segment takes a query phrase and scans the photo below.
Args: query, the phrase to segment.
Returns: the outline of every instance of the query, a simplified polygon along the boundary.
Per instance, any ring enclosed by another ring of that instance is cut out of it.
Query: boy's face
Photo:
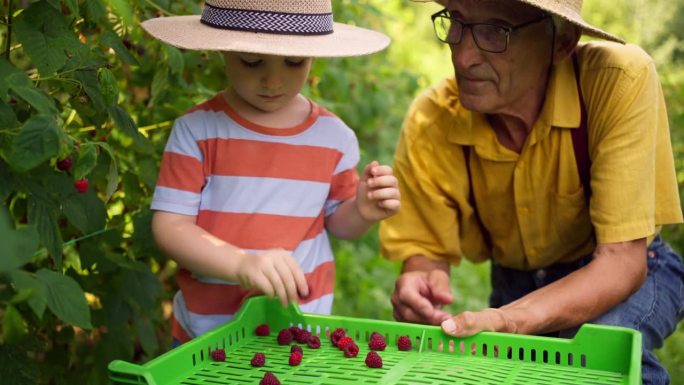
[[[230,81],[230,86],[238,97],[251,106],[263,112],[274,112],[288,105],[298,95],[308,76],[312,61],[311,58],[277,56],[258,54],[231,52],[224,52],[226,74]]]

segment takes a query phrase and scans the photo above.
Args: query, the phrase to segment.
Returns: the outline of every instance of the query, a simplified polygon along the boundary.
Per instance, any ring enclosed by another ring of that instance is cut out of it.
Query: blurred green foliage
[[[172,120],[184,111],[218,92],[225,85],[220,54],[182,51],[153,40],[138,26],[142,20],[161,15],[199,14],[202,6],[195,0],[4,0],[0,1],[0,253],[0,376],[3,384],[106,384],[106,365],[113,359],[144,362],[166,351],[170,343],[169,316],[176,266],[157,252],[150,233],[150,202],[157,175],[159,162]],[[417,4],[401,0],[334,0],[335,20],[386,31],[394,41],[389,50],[367,57],[316,61],[304,92],[340,116],[357,132],[362,150],[362,165],[375,158],[389,164],[406,109],[417,93],[452,72],[448,49],[433,38],[429,15],[440,8],[434,4]],[[643,46],[657,60],[669,108],[680,183],[684,186],[684,86],[682,20],[684,5],[658,0],[631,2],[619,0],[608,8],[597,0],[586,0],[585,15],[591,21]],[[334,241],[338,271],[335,314],[380,319],[393,318],[389,300],[400,265],[378,258],[378,232],[372,231],[357,242]],[[465,263],[453,269],[455,301],[452,312],[486,307],[488,291],[488,266]],[[658,353],[673,376],[673,383],[684,383],[684,329],[680,329]],[[684,229],[679,226],[666,229],[666,237],[680,250],[684,250]],[[89,187],[81,194],[73,184],[85,178]],[[72,167],[65,167],[64,159],[69,158]]]

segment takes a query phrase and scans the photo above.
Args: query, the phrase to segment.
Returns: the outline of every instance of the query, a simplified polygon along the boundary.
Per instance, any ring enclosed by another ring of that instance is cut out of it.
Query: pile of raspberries
[[[318,349],[321,345],[320,338],[309,331],[295,326],[280,330],[277,336],[277,342],[281,345],[289,345],[293,342],[304,344],[312,349]],[[346,358],[355,358],[359,353],[359,347],[350,335],[348,337],[344,328],[337,328],[330,334],[331,344],[341,350]],[[366,356],[365,363],[369,368],[382,368],[383,364],[378,351],[384,351],[387,345],[385,337],[381,333],[373,332],[370,337],[368,344],[370,350]],[[289,365],[296,366],[301,364],[304,353],[300,345],[295,344],[290,347]],[[409,336],[400,336],[397,341],[397,348],[401,351],[409,351],[412,346]],[[259,385],[280,385],[280,382],[272,372],[266,372]],[[255,367],[263,367],[266,362],[266,355],[259,352],[254,355],[249,364]],[[261,324],[254,329],[257,336],[270,336],[270,327],[266,324]],[[225,361],[226,354],[224,349],[216,349],[211,352],[212,359],[216,361]]]

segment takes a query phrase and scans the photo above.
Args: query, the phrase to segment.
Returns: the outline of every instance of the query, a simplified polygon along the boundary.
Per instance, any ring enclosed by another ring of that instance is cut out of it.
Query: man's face
[[[548,69],[551,63],[551,50],[550,17],[541,21],[511,32],[506,52],[494,53],[483,51],[476,45],[470,28],[466,28],[459,44],[451,45],[452,59],[456,75],[461,103],[470,110],[487,114],[501,114],[514,113],[526,99],[536,97],[545,83]],[[516,2],[496,0],[461,0],[450,1],[448,9],[451,16],[465,23],[487,23],[510,27],[538,19],[543,15],[541,11],[531,6]]]
[[[299,93],[307,78],[312,62],[311,58],[276,56],[246,53],[224,52],[225,69],[232,89],[237,96],[248,105],[260,111],[267,112],[274,112],[288,105]]]

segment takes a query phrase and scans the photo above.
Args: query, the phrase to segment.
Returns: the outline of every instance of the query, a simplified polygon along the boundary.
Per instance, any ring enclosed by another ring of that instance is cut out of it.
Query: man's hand
[[[452,314],[442,310],[442,306],[453,302],[449,279],[449,264],[445,261],[434,261],[422,256],[414,256],[405,261],[401,274],[396,282],[394,292],[391,299],[394,309],[394,318],[399,321],[437,325],[446,319],[450,318]]]
[[[466,311],[444,321],[441,324],[443,331],[448,334],[457,337],[465,337],[474,335],[482,331],[492,331],[510,333],[517,333],[516,324],[510,321],[504,310],[496,308],[489,308],[484,310],[476,312]]]
[[[287,306],[289,302],[296,301],[300,296],[305,298],[310,294],[305,276],[294,257],[285,250],[277,249],[255,254],[244,254],[238,266],[237,276],[240,284],[244,288],[257,290],[272,298],[276,296],[280,299],[283,306]]]
[[[359,213],[364,220],[373,222],[387,218],[395,214],[399,211],[401,205],[397,179],[392,173],[391,167],[387,165],[380,165],[377,161],[373,161],[365,167],[360,177],[360,181],[358,189],[356,202]]]

